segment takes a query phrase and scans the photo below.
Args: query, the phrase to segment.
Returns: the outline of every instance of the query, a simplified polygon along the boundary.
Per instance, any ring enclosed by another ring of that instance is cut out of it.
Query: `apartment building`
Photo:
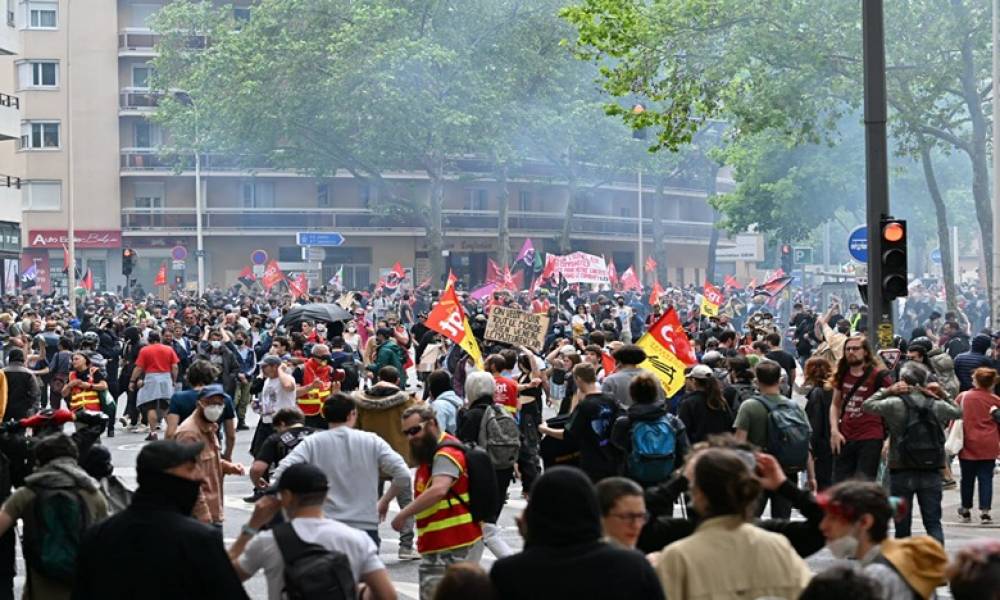
[[[8,293],[17,289],[21,243],[21,173],[12,159],[14,150],[21,133],[21,98],[16,95],[13,87],[0,83],[0,293]],[[18,32],[19,17],[14,0],[0,0],[3,11],[0,23],[0,56],[9,57],[19,55],[21,48]]]
[[[189,284],[197,279],[196,169],[193,157],[180,167],[159,157],[158,147],[168,135],[149,119],[159,96],[148,86],[157,35],[149,28],[149,19],[163,4],[156,0],[88,0],[84,3],[61,0],[0,0],[9,2],[19,21],[15,36],[23,49],[19,57],[0,57],[0,90],[13,89],[24,102],[24,110],[15,120],[19,146],[0,149],[1,163],[22,176],[20,195],[23,208],[22,269],[35,264],[46,289],[65,287],[63,250],[69,221],[68,202],[73,197],[78,263],[92,271],[97,289],[113,289],[126,283],[121,271],[121,248],[132,247],[139,255],[132,277],[148,291],[161,264],[167,263],[171,280]],[[343,172],[325,180],[262,167],[247,173],[224,156],[199,156],[205,277],[208,285],[232,285],[253,254],[278,260],[287,271],[314,269],[323,282],[343,265],[346,285],[356,289],[376,282],[397,260],[412,270],[420,282],[430,267],[424,229],[377,213],[373,189]],[[458,175],[446,185],[444,218],[446,264],[458,274],[477,282],[485,273],[487,257],[496,257],[499,191],[496,183]],[[635,180],[610,182],[579,202],[570,223],[574,249],[612,257],[621,270],[635,262],[639,222]],[[652,240],[653,189],[646,188],[643,203],[645,255],[657,244],[665,244],[673,283],[700,282],[704,275],[713,214],[702,191],[670,188],[665,201],[666,240]],[[529,237],[542,249],[554,251],[565,220],[568,189],[556,176],[538,177],[538,173],[512,174],[508,199],[513,250]],[[312,231],[340,232],[346,243],[304,261],[295,233]],[[388,175],[419,197],[430,190],[424,175],[402,172]],[[250,18],[248,1],[236,3],[236,17]]]

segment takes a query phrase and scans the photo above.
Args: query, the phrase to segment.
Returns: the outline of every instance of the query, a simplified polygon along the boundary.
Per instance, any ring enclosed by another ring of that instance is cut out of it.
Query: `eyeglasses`
[[[422,432],[427,421],[421,421],[418,425],[405,429],[401,432],[408,438],[413,437]]]
[[[609,516],[631,523],[646,523],[649,519],[649,513],[609,513]]]

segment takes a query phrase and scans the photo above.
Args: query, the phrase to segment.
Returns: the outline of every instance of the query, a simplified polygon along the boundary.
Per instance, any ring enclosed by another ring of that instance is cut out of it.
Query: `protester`
[[[167,410],[177,376],[179,359],[171,348],[160,343],[160,335],[156,332],[150,332],[147,338],[148,344],[140,350],[130,377],[129,388],[138,390],[136,405],[140,411],[146,411],[150,432],[146,439],[155,441],[159,438],[157,432],[160,412]]]
[[[41,387],[38,380],[30,370],[26,368],[24,363],[25,357],[22,348],[13,348],[7,354],[7,365],[3,370],[6,395],[0,393],[0,396],[5,396],[5,405],[2,420],[20,420],[40,410],[41,392]]]
[[[811,357],[805,362],[802,394],[806,397],[805,411],[808,417],[812,433],[810,441],[810,449],[813,459],[817,490],[821,491],[832,485],[834,458],[830,442],[830,407],[832,403],[833,391],[830,381],[832,368],[829,362],[819,357]]]
[[[837,364],[833,379],[834,393],[830,408],[831,448],[834,455],[834,482],[855,478],[874,480],[877,475],[885,432],[883,420],[877,415],[863,413],[862,403],[878,390],[893,384],[887,372],[881,369],[866,338],[855,336],[846,340],[843,346],[844,354]]]
[[[731,405],[729,400],[723,396],[721,386],[712,369],[704,364],[699,364],[692,368],[685,379],[686,393],[681,401],[677,414],[688,432],[688,439],[693,443],[705,441],[709,436],[732,431],[737,408]]]
[[[428,374],[426,382],[430,397],[430,403],[434,410],[438,422],[446,433],[456,435],[458,427],[458,415],[463,406],[464,402],[454,391],[450,375],[446,370],[438,369]]]
[[[1000,397],[992,393],[998,381],[997,370],[981,367],[973,372],[974,388],[959,395],[958,402],[961,407],[962,448],[958,455],[961,472],[961,505],[958,516],[965,523],[971,522],[971,511],[973,504],[973,493],[978,482],[980,518],[982,525],[992,524],[991,514],[994,468],[1000,453],[1000,423],[995,419],[1000,406]]]
[[[636,376],[629,386],[632,403],[624,415],[619,417],[614,423],[610,438],[612,444],[625,455],[624,474],[645,487],[658,484],[667,479],[677,466],[683,464],[690,446],[684,421],[668,413],[665,405],[658,399],[662,389],[657,377],[647,372]]]
[[[958,551],[948,569],[947,575],[950,582],[950,590],[954,600],[1000,600],[1000,543],[996,540],[977,540]]]

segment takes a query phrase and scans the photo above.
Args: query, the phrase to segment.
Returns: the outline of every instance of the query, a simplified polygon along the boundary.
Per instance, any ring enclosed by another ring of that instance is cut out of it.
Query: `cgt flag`
[[[285,275],[280,268],[276,260],[271,260],[268,264],[262,277],[261,278],[261,283],[265,290],[269,291],[273,286],[282,281],[285,280]]]
[[[724,299],[722,293],[713,285],[707,280],[704,285],[703,293],[703,297],[701,305],[701,312],[704,316],[714,317],[718,316],[720,307]]]
[[[154,286],[163,286],[167,285],[167,275],[166,264],[164,261],[159,269],[156,275],[154,282]]]
[[[465,351],[474,361],[478,369],[483,369],[482,355],[477,341],[472,332],[470,325],[458,300],[454,287],[449,287],[443,293],[440,300],[431,311],[425,323],[431,329],[445,336]]]
[[[445,288],[446,289],[453,287],[457,279],[452,270],[453,269],[449,269],[448,277],[447,278]]]
[[[670,339],[664,336],[665,331],[673,326],[667,321],[668,311],[635,343],[644,350],[647,357],[638,367],[654,372],[664,389],[667,398],[671,397],[679,391],[684,385],[685,378],[684,374],[685,364],[670,349],[676,345]]]
[[[300,272],[294,279],[288,281],[288,287],[294,297],[303,297],[308,294],[309,286],[308,279],[305,272]]]
[[[662,294],[663,296],[664,291],[660,286],[658,281],[656,281],[651,291],[649,298],[649,303],[651,306],[655,306],[659,304]]]
[[[670,307],[658,321],[655,325],[659,327],[658,335],[665,342],[667,349],[688,367],[698,364],[698,360],[681,322],[678,314],[674,308]]]

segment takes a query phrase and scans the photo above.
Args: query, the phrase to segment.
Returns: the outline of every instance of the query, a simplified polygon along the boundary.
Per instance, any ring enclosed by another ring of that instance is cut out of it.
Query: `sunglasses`
[[[413,437],[422,432],[427,421],[421,421],[418,425],[405,429],[401,432],[408,438]]]

